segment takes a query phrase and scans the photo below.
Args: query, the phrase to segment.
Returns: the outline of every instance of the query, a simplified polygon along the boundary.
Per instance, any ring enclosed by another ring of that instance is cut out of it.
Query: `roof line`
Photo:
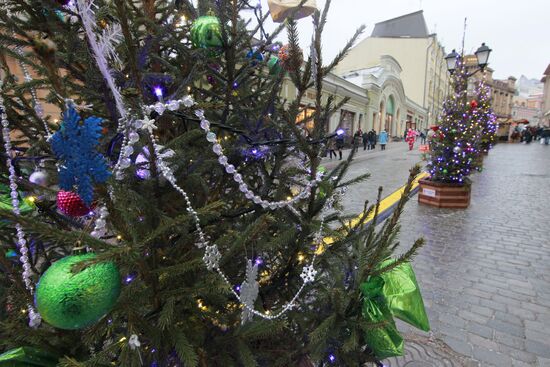
[[[418,10],[420,11],[417,11],[403,15],[390,19],[376,23],[374,24],[376,25],[385,23],[396,20],[402,18],[407,17],[411,15],[419,13],[423,13],[423,10]]]

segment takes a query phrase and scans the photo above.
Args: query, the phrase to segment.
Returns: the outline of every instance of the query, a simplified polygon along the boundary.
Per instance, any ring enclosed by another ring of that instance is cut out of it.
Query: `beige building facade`
[[[369,98],[369,102],[366,114],[367,118],[367,130],[374,129],[377,133],[385,129],[391,137],[402,137],[407,128],[420,129],[425,126],[428,118],[428,110],[416,103],[406,95],[402,79],[401,80],[402,68],[396,59],[388,55],[383,55],[376,66],[369,68],[362,69],[344,74],[343,78],[363,88],[367,91]]]
[[[541,122],[546,126],[550,126],[550,63],[545,71],[543,77],[540,81],[544,83],[543,93],[542,112],[542,117]]]
[[[339,75],[348,75],[354,72],[374,67],[378,65],[382,56],[388,55],[394,58],[401,67],[400,77],[402,81],[404,93],[415,104],[428,111],[428,117],[416,127],[422,130],[436,123],[437,118],[441,112],[443,103],[448,91],[449,79],[445,60],[446,52],[439,42],[436,35],[429,33],[426,24],[422,11],[420,11],[382,22],[377,23],[370,37],[365,39],[352,49],[346,57],[337,67],[335,72]],[[406,121],[414,125],[416,121]]]

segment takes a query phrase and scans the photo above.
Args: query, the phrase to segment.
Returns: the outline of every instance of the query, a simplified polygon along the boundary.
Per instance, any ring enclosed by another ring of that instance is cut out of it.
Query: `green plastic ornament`
[[[55,262],[41,277],[36,289],[35,302],[37,309],[45,321],[56,328],[71,330],[82,329],[95,323],[110,311],[118,299],[121,289],[120,276],[117,266],[112,262],[108,262],[91,265],[76,274],[71,271],[74,265],[86,260],[95,259],[96,254],[85,254],[68,256]]]
[[[209,48],[220,47],[222,46],[221,25],[219,20],[217,17],[210,15],[199,17],[195,20],[191,28],[191,40],[195,48]]]
[[[447,174],[448,172],[447,168],[446,170],[445,168],[443,171],[444,174]]]
[[[272,75],[278,75],[282,71],[282,67],[279,61],[279,58],[277,57],[272,55],[268,61],[267,64],[269,69],[269,73]]]

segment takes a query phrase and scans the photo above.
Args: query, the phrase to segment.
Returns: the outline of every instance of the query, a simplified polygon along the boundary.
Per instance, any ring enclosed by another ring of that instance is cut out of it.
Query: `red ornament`
[[[439,126],[435,125],[434,125],[429,128],[435,132],[437,132],[439,130]]]
[[[470,104],[471,108],[473,109],[478,107],[478,102],[476,100],[472,100]]]
[[[297,57],[293,60],[297,60],[300,62],[295,66],[296,62],[292,62],[293,56],[291,53],[290,45],[283,45],[279,51],[278,56],[281,66],[287,71],[295,71],[300,67],[303,62],[303,54],[301,50],[297,49]]]
[[[59,191],[57,194],[57,206],[60,211],[65,214],[72,217],[80,217],[87,214],[92,210],[88,207],[87,207],[80,197],[76,193],[65,191]]]

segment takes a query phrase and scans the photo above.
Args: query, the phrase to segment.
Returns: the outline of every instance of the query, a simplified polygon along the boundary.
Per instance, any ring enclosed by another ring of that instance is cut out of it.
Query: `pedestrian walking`
[[[330,159],[332,160],[332,159],[333,154],[335,158],[337,157],[336,150],[336,144],[334,138],[330,138],[332,139],[329,139],[327,148],[328,150]]]
[[[409,146],[409,150],[413,150],[415,141],[416,139],[416,133],[414,130],[410,129],[409,129],[406,136],[406,140]]]
[[[355,151],[356,152],[358,151],[362,138],[362,129],[361,131],[360,127],[354,135],[353,143]]]
[[[377,135],[374,129],[373,128],[370,132],[370,137],[369,142],[370,140],[370,146],[372,150],[375,150],[377,138]]]
[[[362,139],[364,151],[367,150],[367,146],[370,150],[369,139],[368,131],[367,133],[366,131],[362,133]]]
[[[422,132],[420,133],[421,143],[422,144],[424,144],[422,145],[426,144],[426,133]]]
[[[388,141],[388,135],[386,131],[384,130],[382,130],[379,135],[379,142],[381,146],[381,150],[385,150],[386,145]]]
[[[522,139],[525,144],[530,144],[532,140],[533,137],[531,132],[530,128],[527,128],[523,131],[522,136],[523,134],[523,139]]]
[[[339,159],[340,160],[342,160],[342,150],[344,146],[344,135],[337,135],[335,144],[336,146],[336,150],[338,151]]]
[[[545,145],[549,145],[550,143],[550,128],[545,128],[542,133],[541,136],[541,141],[543,140]]]

